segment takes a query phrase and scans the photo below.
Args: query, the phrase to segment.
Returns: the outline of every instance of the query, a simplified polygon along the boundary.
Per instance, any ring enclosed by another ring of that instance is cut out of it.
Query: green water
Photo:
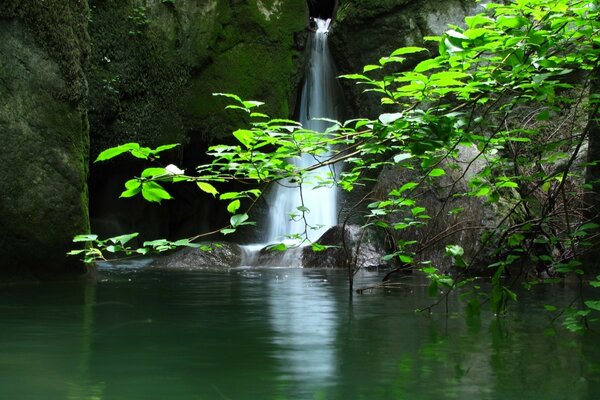
[[[553,302],[569,301],[569,290],[557,287],[528,295],[535,301],[522,300],[507,317],[498,320],[486,312],[478,319],[466,320],[463,316],[415,315],[414,309],[431,302],[418,278],[406,278],[406,289],[391,292],[377,291],[349,298],[344,273],[296,269],[242,269],[225,272],[164,272],[129,269],[106,269],[96,285],[68,284],[18,285],[0,287],[0,399],[314,399],[600,399],[600,335],[593,332],[575,336],[559,329],[554,336],[544,335],[549,319],[538,307],[551,297]],[[360,276],[358,284],[378,279],[377,273]]]

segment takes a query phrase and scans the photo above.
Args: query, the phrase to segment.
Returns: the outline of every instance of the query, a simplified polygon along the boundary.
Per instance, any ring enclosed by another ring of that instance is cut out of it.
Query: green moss
[[[168,141],[181,141],[183,136],[182,126],[178,113],[180,95],[189,76],[188,60],[173,44],[173,40],[164,32],[153,27],[149,15],[132,1],[91,1],[91,14],[90,33],[93,45],[90,79],[90,120],[92,128],[92,156],[107,147],[130,141],[152,145]],[[167,13],[167,5],[162,5]]]
[[[289,117],[293,112],[295,93],[300,77],[300,52],[295,47],[295,35],[305,29],[308,18],[306,3],[302,0],[290,0],[282,3],[277,7],[272,7],[274,2],[263,1],[262,5],[272,12],[268,17],[260,11],[255,0],[229,10],[230,22],[223,26],[214,49],[213,61],[192,79],[185,106],[187,124],[191,130],[201,135],[200,140],[227,136],[231,130],[244,124],[243,114],[223,110],[228,102],[220,97],[213,97],[211,93],[220,92],[235,93],[246,99],[258,100],[267,103],[261,111],[277,117]]]
[[[68,85],[67,99],[78,105],[85,101],[87,94],[87,86],[84,72],[87,66],[89,54],[89,38],[87,32],[88,11],[87,1],[71,0],[1,0],[0,5],[0,17],[9,18],[15,18],[21,20],[27,29],[35,38],[35,42],[41,45],[44,49],[59,65]]]
[[[284,0],[268,20],[260,11],[255,0],[232,3],[224,0],[210,1],[180,1],[167,5],[161,3],[146,7],[141,16],[138,0],[90,0],[91,10],[90,32],[93,44],[92,67],[90,76],[92,140],[93,156],[106,147],[129,141],[135,141],[153,145],[170,141],[183,142],[222,136],[240,123],[235,114],[224,111],[224,102],[212,96],[212,92],[234,92],[244,97],[264,101],[269,104],[268,111],[279,116],[289,116],[300,69],[293,61],[300,56],[295,48],[294,34],[304,29],[307,19],[306,0]],[[266,7],[272,7],[268,0],[262,0]]]

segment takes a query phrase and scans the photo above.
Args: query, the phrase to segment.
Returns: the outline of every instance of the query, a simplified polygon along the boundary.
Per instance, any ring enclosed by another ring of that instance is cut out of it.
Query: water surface
[[[521,300],[506,318],[495,318],[485,311],[481,318],[467,319],[458,314],[424,316],[413,311],[431,302],[419,278],[406,278],[406,289],[390,291],[379,290],[349,297],[344,272],[301,269],[234,269],[230,271],[157,271],[118,268],[104,271],[98,284],[27,284],[3,286],[0,293],[0,399],[429,399],[600,399],[600,351],[597,332],[575,335],[558,328],[553,337],[545,335],[550,320],[539,308],[546,300],[569,301],[571,294],[562,287],[546,288],[530,296],[536,301]],[[358,286],[380,278],[376,272],[360,277]],[[459,310],[457,299],[451,298],[451,310]]]

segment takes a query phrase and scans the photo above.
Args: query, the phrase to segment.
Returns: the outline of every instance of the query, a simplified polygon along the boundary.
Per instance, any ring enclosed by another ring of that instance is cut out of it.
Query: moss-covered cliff
[[[298,68],[295,61],[299,55],[294,36],[306,26],[307,12],[305,0],[250,0],[233,2],[222,0],[125,0],[91,0],[92,67],[90,76],[91,100],[92,154],[96,153],[104,147],[132,140],[152,144],[176,141],[181,142],[223,138],[237,122],[234,114],[223,112],[225,102],[212,96],[212,92],[234,92],[244,97],[266,101],[267,111],[284,117],[291,113]]]
[[[267,103],[262,111],[281,117],[288,117],[293,113],[296,89],[302,74],[302,38],[309,17],[305,0],[250,0],[238,1],[216,0],[90,0],[91,15],[90,30],[92,45],[90,80],[90,113],[92,158],[106,147],[132,141],[153,145],[176,142],[184,144],[176,161],[179,166],[190,168],[202,161],[209,142],[232,140],[231,131],[244,123],[239,112],[226,111],[227,100],[211,95],[216,92],[233,92],[247,99],[259,100]],[[137,203],[137,199],[118,199],[124,181],[138,170],[124,164],[105,163],[92,167],[92,210],[94,231],[108,236],[130,230],[148,234],[144,237],[177,236],[196,233],[230,217],[215,211],[212,196],[203,196],[196,188],[175,190],[175,199],[159,207],[152,204]]]
[[[83,273],[83,267],[74,259],[67,259],[66,254],[70,247],[73,235],[88,231],[87,188],[88,125],[86,107],[87,85],[84,73],[89,53],[89,39],[87,35],[87,5],[85,1],[69,0],[5,0],[0,5],[0,128],[3,140],[0,149],[0,227],[0,272],[34,273],[39,276],[66,272]]]

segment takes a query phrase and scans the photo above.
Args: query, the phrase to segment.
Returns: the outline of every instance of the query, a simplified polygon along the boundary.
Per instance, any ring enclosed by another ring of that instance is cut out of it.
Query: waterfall
[[[268,245],[282,242],[289,246],[305,245],[302,240],[290,239],[289,235],[299,234],[302,238],[306,237],[311,241],[315,241],[332,226],[337,225],[337,190],[333,183],[322,185],[324,179],[332,182],[333,166],[324,166],[304,175],[301,183],[293,180],[285,180],[274,183],[271,189],[266,195],[268,210],[265,243],[242,246],[242,265],[301,266],[301,249],[291,249],[284,252],[265,252],[259,251]],[[324,118],[339,120],[339,114],[337,110],[341,97],[333,61],[329,51],[327,37],[330,20],[314,19],[316,24],[310,36],[308,47],[308,67],[302,88],[299,109],[299,121],[304,128],[323,133],[333,124],[317,119]],[[305,168],[328,159],[331,154],[323,154],[317,157],[313,155],[304,155],[300,158],[289,160],[300,168]]]
[[[337,191],[333,185],[318,187],[319,179],[334,173],[332,166],[320,168],[304,176],[302,183],[287,181],[275,183],[267,198],[269,208],[267,238],[267,243],[282,242],[292,245],[295,241],[286,240],[286,235],[295,234],[306,235],[311,241],[315,241],[329,228],[337,223],[337,209],[336,205]],[[339,119],[339,115],[336,109],[339,102],[339,87],[337,82],[334,64],[329,50],[327,38],[330,20],[315,19],[316,29],[310,36],[307,72],[301,93],[299,112],[299,122],[306,128],[323,133],[332,123],[314,119],[319,118]],[[301,158],[292,160],[299,168],[308,167],[328,158],[330,154],[325,154],[318,158],[305,154]],[[303,208],[308,210],[302,215]],[[292,219],[289,214],[295,214]]]

